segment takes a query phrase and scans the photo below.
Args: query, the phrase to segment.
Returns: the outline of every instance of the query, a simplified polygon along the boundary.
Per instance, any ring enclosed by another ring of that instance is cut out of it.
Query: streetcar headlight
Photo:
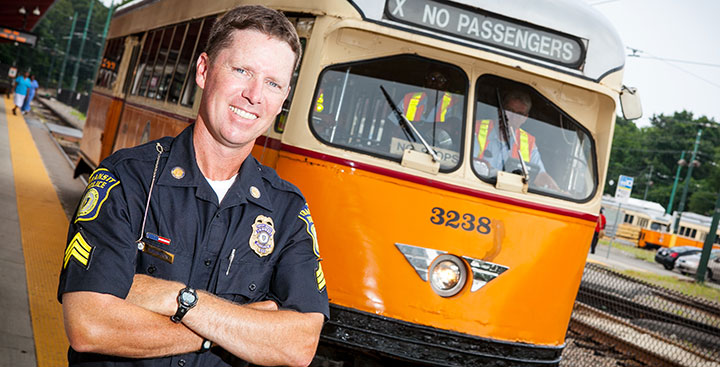
[[[467,270],[463,261],[459,258],[453,255],[444,254],[437,257],[430,266],[429,271],[429,279],[431,287],[437,294],[443,297],[450,297],[456,295],[463,287],[466,282],[467,276]]]

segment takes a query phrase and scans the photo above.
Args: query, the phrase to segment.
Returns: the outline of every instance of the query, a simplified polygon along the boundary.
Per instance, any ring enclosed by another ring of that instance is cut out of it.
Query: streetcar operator
[[[457,151],[459,147],[459,133],[462,115],[462,103],[459,98],[448,91],[449,79],[441,72],[432,68],[425,74],[423,87],[405,94],[402,100],[401,111],[405,118],[412,123],[428,141],[432,145],[440,148]],[[388,117],[392,122],[397,122],[398,118],[394,113]]]
[[[490,119],[484,119],[476,121],[474,138],[475,137],[473,154],[475,170],[483,176],[494,176],[496,171],[506,169],[505,164],[511,158],[518,160],[522,157],[523,161],[535,167],[539,171],[534,179],[533,185],[545,187],[560,191],[556,183],[546,171],[535,141],[535,137],[520,127],[527,121],[532,104],[532,99],[527,93],[517,90],[512,90],[503,97],[502,108],[498,110],[498,114],[504,113],[508,128],[503,130],[502,124]],[[497,121],[502,121],[501,115]]]
[[[298,37],[291,23],[279,12],[260,6],[242,6],[232,10],[213,25],[206,50],[197,60],[195,79],[203,93],[196,122],[174,138],[166,137],[135,148],[118,151],[102,162],[89,181],[88,186],[70,227],[58,292],[63,308],[66,331],[71,346],[68,356],[70,366],[165,366],[308,365],[314,356],[321,328],[329,313],[327,294],[312,217],[300,191],[250,155],[254,142],[273,122],[289,92],[291,76],[298,63],[301,50]]]

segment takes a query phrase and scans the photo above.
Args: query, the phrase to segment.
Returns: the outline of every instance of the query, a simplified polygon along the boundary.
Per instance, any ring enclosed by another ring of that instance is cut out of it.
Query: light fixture
[[[443,297],[450,297],[456,295],[465,285],[467,278],[467,270],[463,261],[454,255],[444,254],[436,258],[431,265],[429,271],[429,281],[432,289],[439,295]]]
[[[39,7],[36,6],[32,13],[36,16],[40,16],[41,12],[39,8]]]
[[[24,7],[24,6],[20,8],[19,7],[18,11],[21,15],[25,15],[27,12],[25,8]]]

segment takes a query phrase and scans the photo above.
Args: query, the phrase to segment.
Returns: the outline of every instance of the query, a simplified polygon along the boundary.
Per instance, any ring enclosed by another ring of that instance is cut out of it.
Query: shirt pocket
[[[268,299],[269,288],[273,269],[273,265],[253,262],[240,262],[236,260],[231,265],[229,259],[222,259],[220,263],[220,270],[217,283],[216,294],[221,297],[232,301],[236,303],[243,304],[262,301]]]
[[[136,270],[136,274],[144,274],[159,278],[187,283],[189,275],[189,269],[191,268],[192,258],[182,253],[176,253],[172,254],[173,258],[172,263],[143,251],[138,251]]]

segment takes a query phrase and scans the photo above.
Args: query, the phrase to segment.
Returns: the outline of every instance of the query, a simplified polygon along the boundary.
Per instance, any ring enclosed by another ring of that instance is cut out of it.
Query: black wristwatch
[[[187,311],[194,307],[197,303],[198,297],[196,291],[192,288],[186,287],[181,289],[178,295],[177,300],[178,304],[178,308],[175,314],[169,318],[176,323],[180,323],[182,319],[185,315]]]

